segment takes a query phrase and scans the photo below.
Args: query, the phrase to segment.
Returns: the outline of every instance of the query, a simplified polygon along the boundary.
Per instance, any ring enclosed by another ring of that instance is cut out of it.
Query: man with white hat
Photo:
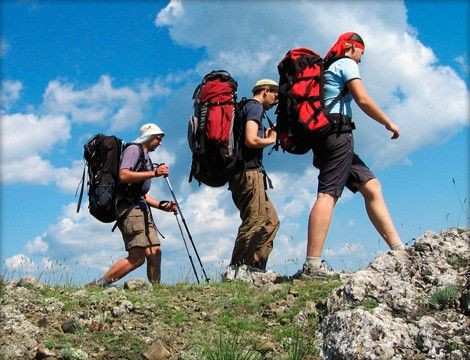
[[[169,201],[160,201],[148,194],[152,178],[169,175],[169,167],[164,164],[154,167],[148,153],[153,151],[161,144],[164,133],[156,124],[149,123],[140,127],[140,136],[124,149],[122,155],[119,174],[120,186],[117,204],[117,209],[120,216],[118,220],[118,226],[122,234],[128,256],[112,265],[102,278],[94,281],[88,285],[106,286],[118,280],[147,261],[147,278],[152,283],[160,283],[161,256],[160,243],[155,225],[151,214],[150,207],[169,212],[176,212],[176,203]]]
[[[266,194],[266,184],[268,179],[262,163],[264,148],[275,143],[276,139],[276,133],[274,128],[264,128],[263,121],[265,111],[273,106],[277,102],[278,84],[272,79],[263,79],[256,82],[252,90],[253,98],[247,101],[242,109],[242,125],[244,129],[244,141],[242,141],[242,164],[239,170],[229,181],[229,189],[232,193],[234,203],[240,211],[241,223],[235,243],[229,268],[235,268],[241,265],[247,265],[254,270],[265,270],[269,255],[273,246],[273,241],[279,227],[279,220],[273,205]]]

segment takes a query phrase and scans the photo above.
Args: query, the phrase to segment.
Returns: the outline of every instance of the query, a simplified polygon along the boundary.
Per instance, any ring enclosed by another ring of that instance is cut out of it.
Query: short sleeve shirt
[[[134,170],[140,159],[141,155],[141,151],[139,145],[131,144],[123,151],[121,160],[120,169],[127,169]],[[149,192],[151,184],[151,179],[148,179],[143,182],[142,187],[141,196],[139,200],[139,204],[145,203],[143,196]],[[152,163],[148,153],[144,153],[145,163],[145,170],[152,170]]]
[[[341,92],[347,85],[348,82],[354,79],[361,79],[358,65],[352,58],[342,58],[332,63],[326,71],[325,69],[324,82],[324,98],[325,106],[328,106]],[[330,113],[342,113],[352,118],[352,110],[351,106],[352,96],[348,93],[343,101],[338,101],[331,110]]]
[[[256,122],[258,126],[258,137],[263,138],[265,137],[265,128],[262,121],[264,116],[264,109],[262,105],[258,101],[254,100],[255,101],[249,101],[244,105],[243,110],[243,119],[244,123],[243,126],[245,130],[247,121],[251,120]],[[263,149],[257,149],[249,148],[246,146],[244,141],[242,141],[242,156],[245,163],[245,168],[258,168],[262,165],[263,153]]]

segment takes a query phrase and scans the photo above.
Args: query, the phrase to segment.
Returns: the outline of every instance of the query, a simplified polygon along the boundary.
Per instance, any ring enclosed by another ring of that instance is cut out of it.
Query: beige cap
[[[259,89],[264,87],[268,87],[271,89],[278,90],[279,88],[279,86],[277,82],[273,80],[269,79],[262,79],[258,81],[257,81],[252,90],[253,93],[257,91]]]

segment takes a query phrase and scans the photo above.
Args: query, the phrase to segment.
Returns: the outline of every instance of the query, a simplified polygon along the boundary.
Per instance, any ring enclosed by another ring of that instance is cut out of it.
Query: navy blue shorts
[[[313,162],[314,166],[320,170],[318,178],[318,193],[324,193],[332,195],[339,198],[341,195],[345,186],[354,193],[358,191],[361,185],[368,180],[375,178],[374,174],[370,170],[354,151],[354,141],[352,133],[331,134],[320,141],[315,143],[313,147],[314,157]]]

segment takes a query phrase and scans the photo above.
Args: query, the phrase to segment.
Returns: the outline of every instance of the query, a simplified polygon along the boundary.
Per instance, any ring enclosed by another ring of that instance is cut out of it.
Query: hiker
[[[241,154],[242,160],[239,170],[229,180],[229,186],[235,206],[239,209],[242,222],[239,228],[229,267],[236,267],[240,265],[247,265],[254,270],[264,271],[273,245],[273,240],[279,227],[279,220],[273,205],[269,199],[266,192],[268,179],[262,163],[264,148],[275,143],[276,139],[275,129],[271,127],[266,129],[263,124],[263,120],[266,110],[270,109],[276,102],[278,93],[278,85],[275,81],[268,79],[263,79],[258,81],[252,89],[253,97],[245,102],[242,108],[242,124],[244,136],[241,142],[242,149]]]
[[[147,276],[150,283],[160,283],[161,254],[160,242],[150,209],[154,208],[168,212],[176,212],[176,203],[171,201],[160,201],[148,194],[152,178],[169,175],[169,168],[164,163],[154,167],[148,153],[153,151],[161,144],[164,133],[156,124],[149,123],[140,127],[140,136],[124,149],[122,155],[119,173],[120,189],[117,200],[118,226],[122,234],[128,256],[114,263],[108,271],[100,278],[87,285],[106,286],[120,279],[143,264],[147,259]]]
[[[330,224],[334,207],[342,193],[345,186],[354,193],[359,191],[364,198],[366,210],[371,222],[390,248],[396,250],[405,248],[396,230],[383,197],[380,183],[374,175],[354,151],[353,129],[351,105],[352,98],[362,111],[371,118],[381,124],[392,133],[391,139],[397,139],[400,134],[400,129],[379,107],[365,90],[360,74],[358,65],[365,50],[364,42],[358,34],[351,32],[341,35],[329,51],[325,59],[324,100],[326,107],[347,87],[347,94],[333,106],[328,117],[332,128],[327,134],[313,144],[314,159],[312,164],[319,169],[317,197],[309,216],[308,227],[307,257],[302,269],[293,277],[306,277],[325,276],[333,274],[321,261],[320,257]]]

